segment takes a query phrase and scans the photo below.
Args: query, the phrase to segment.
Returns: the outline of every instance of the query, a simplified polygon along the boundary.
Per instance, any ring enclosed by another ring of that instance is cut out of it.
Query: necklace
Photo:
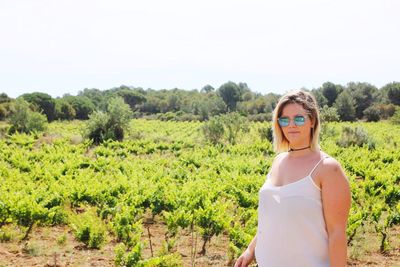
[[[307,146],[307,147],[296,149],[290,148],[288,152],[297,151],[304,150],[310,148],[310,146]]]

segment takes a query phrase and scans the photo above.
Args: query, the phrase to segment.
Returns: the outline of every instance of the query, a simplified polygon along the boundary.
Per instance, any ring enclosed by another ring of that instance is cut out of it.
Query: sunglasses
[[[298,115],[293,118],[293,120],[295,125],[297,126],[301,126],[305,124],[306,118],[307,117],[300,115]],[[280,117],[279,119],[278,117],[278,122],[281,127],[285,127],[289,125],[290,123],[290,118],[288,117]]]

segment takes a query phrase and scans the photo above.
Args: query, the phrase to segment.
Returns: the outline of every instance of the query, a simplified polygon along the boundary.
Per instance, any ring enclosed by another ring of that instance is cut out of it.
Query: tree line
[[[214,116],[233,112],[237,112],[252,121],[269,121],[273,110],[280,96],[279,94],[273,93],[262,94],[251,90],[246,83],[236,83],[229,81],[217,88],[207,85],[200,89],[188,90],[178,89],[164,90],[145,89],[136,87],[122,86],[106,90],[92,89],[84,89],[76,95],[66,94],[61,97],[53,98],[48,94],[40,92],[22,94],[15,99],[9,97],[4,93],[0,94],[0,120],[7,120],[18,110],[20,105],[29,105],[29,110],[45,115],[48,122],[56,120],[86,120],[94,111],[101,111],[106,112],[109,102],[116,97],[122,98],[129,106],[134,118],[146,117],[151,119],[172,120],[196,120],[205,121]],[[353,121],[357,120],[378,121],[382,119],[387,119],[393,116],[400,105],[400,82],[391,82],[380,88],[365,82],[350,82],[345,86],[326,81],[320,87],[310,90],[316,98],[320,106],[322,118],[327,121]]]

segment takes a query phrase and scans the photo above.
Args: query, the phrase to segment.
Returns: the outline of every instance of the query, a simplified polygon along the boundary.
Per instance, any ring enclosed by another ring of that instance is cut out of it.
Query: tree
[[[168,110],[171,111],[178,111],[180,108],[180,97],[176,94],[170,94],[168,97],[167,101],[168,105]]]
[[[95,88],[90,89],[86,88],[84,90],[79,92],[77,96],[78,97],[84,97],[90,100],[94,106],[93,110],[106,110],[107,105],[106,92],[100,90]]]
[[[213,86],[212,88],[212,86],[208,84],[206,85],[202,88],[200,92],[203,93],[207,93],[211,92],[215,90]]]
[[[221,86],[218,90],[218,94],[220,95],[227,106],[229,111],[234,111],[236,108],[237,102],[240,101],[241,94],[240,93],[241,90],[237,84],[233,82],[229,81]]]
[[[221,114],[226,112],[227,108],[227,107],[222,98],[214,93],[210,93],[206,95],[206,97],[195,102],[193,104],[191,112],[196,115],[200,115],[202,120],[206,120],[213,116]]]
[[[319,107],[323,107],[327,105],[328,105],[328,101],[326,97],[323,95],[321,90],[312,90],[311,92],[314,96],[319,106]]]
[[[49,95],[45,93],[36,92],[34,93],[30,93],[21,95],[20,97],[21,97],[28,102],[33,104],[34,105],[42,112],[46,115],[47,119],[50,123],[52,121],[56,118],[55,105],[55,100]]]
[[[328,106],[332,106],[339,94],[341,93],[342,89],[339,85],[336,85],[330,82],[325,82],[322,86],[322,95],[326,98],[328,102],[327,104]]]
[[[4,102],[0,103],[0,120],[3,120],[10,116],[11,114],[15,112],[15,110],[14,105],[15,101],[11,101],[9,102]]]
[[[374,86],[368,83],[349,83],[348,86],[347,86],[351,93],[355,102],[355,108],[356,116],[359,120],[360,119],[364,116],[364,110],[371,106],[375,101],[375,99],[378,93],[378,89]]]
[[[56,103],[55,107],[56,111],[56,117],[57,119],[66,120],[73,120],[76,116],[76,112],[72,105],[70,103],[63,99],[56,99]]]
[[[350,94],[347,90],[345,90],[338,96],[335,102],[334,107],[336,108],[340,118],[343,121],[354,121],[356,117],[355,118],[355,113],[354,100]]]
[[[268,113],[272,113],[272,112],[275,108],[279,100],[280,96],[280,95],[272,93],[268,93],[265,97],[266,101],[266,106],[264,110],[264,112]]]
[[[89,114],[90,114],[95,110],[95,106],[91,100],[88,97],[84,96],[69,96],[62,98],[64,99],[69,103],[70,103],[76,112],[76,118],[81,120],[85,120],[89,118]]]
[[[7,103],[11,101],[12,99],[8,97],[9,96],[5,93],[1,93],[0,96],[0,104],[3,103]]]
[[[141,94],[134,91],[130,89],[125,89],[118,91],[117,95],[122,97],[126,103],[130,106],[131,110],[133,111],[137,110],[138,106],[139,105],[146,101],[146,98]]]
[[[390,103],[397,105],[400,105],[400,82],[391,82],[393,83],[386,84],[381,90],[385,92]]]
[[[251,93],[251,89],[248,87],[247,83],[241,82],[238,83],[238,84],[240,95],[240,100],[242,100],[242,96],[246,93]]]

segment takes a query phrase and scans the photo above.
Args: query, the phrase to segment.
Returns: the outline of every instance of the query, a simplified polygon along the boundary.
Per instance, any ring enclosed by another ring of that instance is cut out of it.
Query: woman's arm
[[[339,162],[331,158],[324,160],[324,166],[323,171],[321,171],[321,180],[322,200],[324,213],[327,229],[329,241],[329,249],[330,267],[342,267],[347,265],[347,243],[346,230],[348,217],[351,204],[351,194],[348,180],[341,167]]]
[[[255,249],[257,237],[257,234],[250,243],[247,249],[243,253],[237,260],[234,266],[235,267],[247,267],[255,258]]]

